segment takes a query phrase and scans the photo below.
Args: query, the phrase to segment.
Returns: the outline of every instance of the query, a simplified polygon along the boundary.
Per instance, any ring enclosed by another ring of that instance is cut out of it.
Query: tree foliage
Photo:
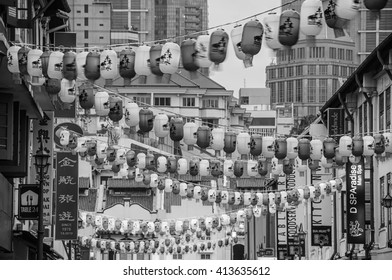
[[[305,116],[298,121],[293,127],[290,132],[290,135],[300,135],[314,120],[318,117],[314,115],[307,115],[309,116]]]

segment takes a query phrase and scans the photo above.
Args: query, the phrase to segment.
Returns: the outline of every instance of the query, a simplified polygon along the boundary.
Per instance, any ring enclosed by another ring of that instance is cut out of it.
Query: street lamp
[[[39,195],[38,200],[39,214],[38,223],[37,240],[38,238],[37,245],[37,254],[38,252],[37,260],[43,260],[43,240],[44,236],[43,215],[43,190],[44,174],[48,173],[49,161],[50,155],[45,152],[43,146],[43,138],[41,135],[41,141],[40,148],[34,157],[37,174],[39,174]]]
[[[390,240],[391,239],[390,234],[391,236],[391,231],[390,222],[391,224],[390,210],[392,206],[392,198],[389,193],[382,199],[382,207],[383,205],[386,209],[387,207],[387,220],[388,236],[388,240]]]

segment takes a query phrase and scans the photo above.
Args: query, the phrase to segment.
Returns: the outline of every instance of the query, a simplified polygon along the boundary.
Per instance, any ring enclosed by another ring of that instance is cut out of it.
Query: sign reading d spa
[[[347,242],[353,244],[365,244],[365,193],[364,170],[364,161],[362,157],[359,163],[346,162],[347,192],[346,200],[347,208],[347,217],[348,237]]]

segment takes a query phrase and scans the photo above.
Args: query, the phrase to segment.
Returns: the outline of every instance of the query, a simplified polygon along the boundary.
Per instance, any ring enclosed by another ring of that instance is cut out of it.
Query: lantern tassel
[[[243,61],[245,68],[253,67],[253,56],[251,55],[246,54],[246,56],[244,60]]]

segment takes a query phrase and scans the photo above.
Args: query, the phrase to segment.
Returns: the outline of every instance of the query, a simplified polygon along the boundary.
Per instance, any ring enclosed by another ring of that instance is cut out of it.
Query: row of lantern
[[[213,250],[217,247],[225,247],[238,242],[238,236],[233,237],[229,236],[215,241],[211,241],[191,242],[187,244],[178,243],[177,239],[169,238],[162,241],[158,240],[123,241],[114,241],[109,239],[93,238],[83,236],[78,238],[80,243],[84,247],[100,249],[102,251],[119,251],[125,253],[137,253],[160,254],[178,254],[193,253]]]
[[[137,75],[146,76],[153,74],[160,76],[164,74],[173,74],[177,71],[181,57],[184,68],[189,71],[195,71],[199,68],[209,67],[213,64],[218,65],[226,59],[229,36],[223,29],[218,29],[210,35],[200,35],[195,39],[185,39],[180,46],[173,42],[168,42],[151,46],[143,45],[133,49],[129,48],[122,50],[118,55],[115,50],[109,49],[100,52],[96,51],[76,53],[72,51],[67,52],[33,49],[26,46],[11,46],[7,52],[9,72],[16,74],[29,75],[33,77],[33,82],[38,82],[39,77],[58,80],[66,79],[70,81],[78,79],[95,81],[101,77],[108,80],[114,79],[119,75],[126,79],[131,79]],[[237,57],[244,62],[245,66],[252,66],[252,57],[260,52],[264,31],[267,46],[274,49],[284,46],[292,46],[297,43],[300,29],[304,35],[313,36],[320,34],[323,24],[323,14],[329,27],[336,28],[336,23],[340,19],[351,20],[356,16],[360,6],[359,2],[355,0],[336,0],[324,1],[324,8],[321,0],[305,0],[302,5],[301,14],[293,10],[285,10],[279,15],[270,13],[264,20],[264,26],[257,20],[248,21],[244,26],[238,25],[231,31],[231,40]],[[371,9],[376,9],[381,7],[380,3],[368,3],[364,3]]]

